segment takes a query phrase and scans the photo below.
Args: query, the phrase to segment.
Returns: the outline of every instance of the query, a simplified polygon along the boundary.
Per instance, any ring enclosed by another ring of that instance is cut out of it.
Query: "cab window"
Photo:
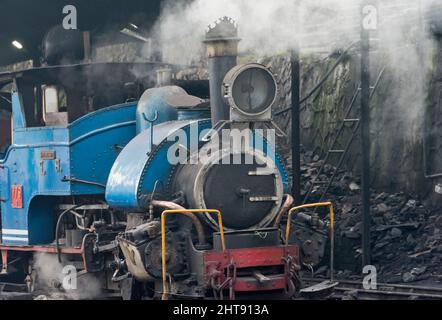
[[[68,121],[67,112],[67,102],[65,90],[59,86],[42,86],[43,110],[44,108],[43,118],[46,125],[66,125]]]
[[[11,131],[11,94],[2,90],[6,89],[0,87],[0,159],[3,158],[7,150],[11,143],[12,134]]]

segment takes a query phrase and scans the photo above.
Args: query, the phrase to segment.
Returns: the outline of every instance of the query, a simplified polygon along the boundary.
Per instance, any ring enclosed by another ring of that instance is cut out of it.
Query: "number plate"
[[[51,160],[55,159],[55,151],[41,151],[41,159],[44,160]]]

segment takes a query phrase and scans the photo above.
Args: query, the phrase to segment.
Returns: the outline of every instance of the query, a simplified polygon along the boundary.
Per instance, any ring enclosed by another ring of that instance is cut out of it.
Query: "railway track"
[[[396,284],[378,283],[376,289],[364,289],[361,281],[341,280],[335,280],[333,285],[329,282],[324,284],[324,281],[329,281],[328,279],[306,278],[302,278],[304,286],[309,286],[318,285],[322,283],[326,286],[330,287],[330,294],[326,297],[329,299],[341,299],[352,294],[357,300],[409,300],[413,299],[422,300],[442,300],[442,285],[439,287],[434,287]],[[315,298],[315,292],[307,292],[306,296],[310,296],[311,298]]]
[[[344,299],[349,296],[353,296],[358,300],[442,300],[442,285],[438,287],[434,287],[413,285],[378,283],[376,289],[364,289],[361,281],[341,280],[336,280],[331,283],[329,279],[321,278],[302,278],[303,286],[308,289],[301,290],[301,299],[308,299],[317,300],[321,299],[336,300]],[[36,294],[27,294],[22,284],[19,288],[16,284],[4,283],[0,285],[0,300],[27,300],[35,298]],[[118,297],[110,295],[102,298],[114,300]],[[10,290],[13,292],[8,292]]]

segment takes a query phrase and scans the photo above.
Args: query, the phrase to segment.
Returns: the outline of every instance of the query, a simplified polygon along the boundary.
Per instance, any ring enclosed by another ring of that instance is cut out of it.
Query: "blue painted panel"
[[[71,165],[71,177],[82,180],[90,181],[105,186],[109,172],[114,162],[122,148],[135,136],[135,112],[136,104],[132,103],[113,107],[90,114],[82,118],[71,124],[71,157],[70,161]],[[78,183],[72,183],[72,194],[104,194],[104,187]]]
[[[32,127],[30,128],[14,128],[13,146],[17,147],[21,147],[46,146],[50,145],[57,146],[68,146],[69,135],[69,131],[67,128],[59,127]]]
[[[171,122],[164,126],[158,128],[165,137],[162,141],[156,141],[154,136],[154,140],[155,144],[162,144],[159,148],[154,149],[150,156],[149,161],[144,167],[138,186],[137,192],[138,196],[144,194],[148,194],[152,192],[156,181],[161,181],[163,186],[167,186],[169,181],[168,181],[175,166],[171,164],[168,159],[168,152],[172,146],[177,142],[173,139],[176,129],[171,129],[175,126],[178,126],[185,134],[188,139],[186,145],[188,149],[191,149],[191,144],[190,140],[194,130],[198,137],[201,137],[201,132],[211,128],[211,123],[210,118],[206,120],[192,121],[188,121],[185,126],[181,126],[181,123],[185,123],[185,121],[181,122]],[[156,128],[153,132],[157,132]]]
[[[110,172],[106,188],[106,200],[111,206],[119,208],[135,209],[139,207],[138,200],[138,192],[147,193],[151,191],[156,180],[161,180],[165,185],[173,168],[167,160],[167,150],[174,142],[165,142],[168,136],[177,130],[182,129],[188,131],[190,124],[194,124],[198,126],[199,131],[210,127],[210,120],[204,120],[198,121],[194,120],[188,121],[174,121],[160,124],[154,126],[153,135],[153,143],[157,146],[163,143],[160,148],[154,147],[155,156],[150,157],[149,130],[142,132],[138,135],[125,147],[116,160]]]
[[[2,190],[9,190],[8,200],[2,203],[2,229],[3,243],[10,244],[43,244],[53,237],[53,221],[54,215],[49,207],[51,203],[49,196],[44,202],[35,202],[34,197],[41,195],[50,196],[71,195],[70,184],[62,181],[62,176],[69,173],[69,149],[67,146],[63,147],[43,147],[17,148],[13,145],[8,153],[8,157],[3,165],[6,169],[2,170],[8,174],[3,173],[2,182]],[[12,208],[10,189],[12,185],[22,185],[23,208]],[[42,160],[41,155],[42,151],[52,151],[60,162],[59,170],[56,168],[55,159]],[[28,234],[21,232],[15,235],[10,233],[18,232],[16,230],[26,230]]]
[[[3,166],[0,170],[0,196],[1,202],[4,202],[9,200],[9,168],[5,166]]]
[[[262,152],[267,156],[275,161],[275,165],[279,172],[280,173],[283,185],[283,189],[284,193],[288,192],[290,188],[289,183],[289,178],[285,162],[280,154],[276,150],[276,146],[265,139],[260,133],[261,132],[254,131],[254,135],[253,144],[257,149],[256,143],[256,139],[263,140],[264,142],[262,146]]]
[[[99,110],[88,114],[78,119],[73,122],[68,126],[70,134],[70,139],[74,142],[84,136],[89,134],[93,130],[99,129],[112,124],[130,121],[135,121],[135,111],[137,103],[132,101],[131,103],[127,103],[108,107]]]
[[[23,106],[21,102],[21,97],[17,92],[13,92],[11,97],[12,99],[12,105],[13,123],[13,127],[16,128],[22,128],[26,126],[25,117]]]

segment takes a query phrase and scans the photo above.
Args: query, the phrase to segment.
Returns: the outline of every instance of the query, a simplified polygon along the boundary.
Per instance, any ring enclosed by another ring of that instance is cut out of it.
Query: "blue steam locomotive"
[[[289,194],[288,176],[282,158],[277,154],[274,140],[266,135],[278,92],[276,80],[267,68],[256,63],[236,66],[237,30],[232,20],[224,18],[207,32],[206,39],[210,79],[209,83],[175,80],[171,78],[171,66],[160,63],[88,63],[43,67],[17,72],[0,74],[0,86],[10,86],[11,94],[2,93],[2,112],[10,115],[11,131],[3,131],[0,173],[2,275],[19,274],[33,283],[32,259],[35,253],[41,252],[57,256],[60,263],[74,265],[78,270],[99,276],[105,289],[117,291],[125,298],[186,297],[198,298],[228,294],[231,299],[243,292],[280,292],[290,297],[299,290],[300,249],[296,242],[300,234],[287,231],[287,238],[281,238],[281,221],[293,202]],[[248,140],[248,148],[241,143],[237,149],[226,147],[225,131],[229,142],[239,134],[240,142]]]

